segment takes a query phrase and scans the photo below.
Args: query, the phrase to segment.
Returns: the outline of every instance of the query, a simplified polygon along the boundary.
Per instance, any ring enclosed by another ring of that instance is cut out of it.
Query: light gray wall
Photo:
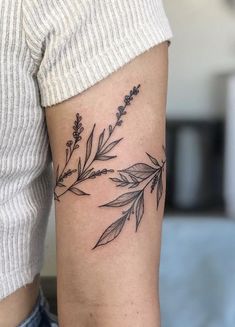
[[[171,23],[174,35],[170,49],[170,60],[168,110],[168,118],[210,118],[223,116],[224,110],[224,79],[220,77],[226,73],[230,73],[235,70],[235,11],[230,8],[226,0],[165,0],[165,6],[169,19]]]
[[[42,275],[47,276],[52,276],[56,275],[56,260],[55,231],[54,211],[54,204],[53,202],[49,218],[49,220],[46,238],[45,249],[45,254],[44,267],[42,273]]]
[[[170,63],[168,109],[168,117],[173,118],[211,118],[224,115],[224,79],[219,77],[223,74],[235,70],[235,10],[231,10],[225,0],[165,0],[165,5],[167,13],[173,29],[174,35],[170,49]],[[45,263],[43,273],[45,275],[54,275],[56,271],[55,264],[54,208],[53,206],[48,229],[46,244],[46,250]]]

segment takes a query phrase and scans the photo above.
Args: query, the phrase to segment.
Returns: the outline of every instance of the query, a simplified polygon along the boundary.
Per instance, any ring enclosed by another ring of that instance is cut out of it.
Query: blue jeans
[[[35,307],[29,317],[24,320],[18,327],[58,327],[58,324],[56,316],[55,316],[49,312],[49,305],[46,299],[43,294],[42,290],[40,288],[40,293],[36,304]]]

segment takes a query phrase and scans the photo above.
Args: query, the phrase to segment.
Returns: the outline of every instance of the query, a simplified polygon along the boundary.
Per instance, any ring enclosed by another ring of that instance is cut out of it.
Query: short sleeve
[[[171,29],[161,0],[60,0],[54,1],[32,0],[25,0],[23,7],[23,24],[28,46],[37,69],[36,73],[39,87],[42,107],[47,107],[61,102],[84,91],[117,70],[137,56],[148,50],[152,47],[167,40],[171,39],[172,35]]]

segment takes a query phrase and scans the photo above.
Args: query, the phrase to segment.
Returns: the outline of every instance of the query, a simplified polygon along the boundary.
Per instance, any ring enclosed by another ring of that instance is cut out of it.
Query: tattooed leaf
[[[119,139],[115,141],[114,141],[107,146],[102,152],[102,154],[105,154],[112,150],[122,139],[123,138]]]
[[[65,187],[65,185],[60,182],[59,183],[58,181],[57,186],[61,187]]]
[[[90,195],[81,190],[75,187],[71,187],[73,188],[69,188],[69,192],[70,191],[75,194],[79,196],[88,195]]]
[[[151,186],[151,194],[153,192],[155,188],[159,181],[159,176],[160,170],[159,173],[156,174],[152,181]]]
[[[137,178],[131,175],[130,178],[131,176],[131,182],[128,183],[130,184],[129,188],[134,188],[138,186],[139,184],[139,182]]]
[[[126,182],[128,182],[128,181],[127,177],[123,174],[119,173],[122,180]]]
[[[112,134],[113,130],[112,126],[110,124],[109,126],[109,136]]]
[[[81,174],[81,159],[79,156],[78,167],[77,171],[78,173],[78,178]]]
[[[117,178],[110,178],[110,180],[112,180],[114,182],[118,183],[123,182]]]
[[[119,187],[124,187],[128,185],[129,182],[127,181],[123,181],[117,178],[109,178],[116,183],[117,183],[116,186],[118,187],[121,186]]]
[[[93,139],[94,130],[96,125],[94,124],[93,128],[89,137],[87,141],[86,148],[86,153],[85,162],[87,162],[91,154]]]
[[[162,174],[162,170],[159,175],[159,179],[157,189],[157,193],[156,191],[157,195],[157,209],[159,206],[160,200],[162,196],[163,192],[163,187]]]
[[[60,202],[59,198],[55,192],[54,193],[54,200]]]
[[[105,129],[104,129],[102,133],[101,133],[99,137],[98,148],[97,152],[99,152],[102,146],[104,137]]]
[[[120,171],[123,172],[124,172],[130,175],[131,176],[133,176],[142,181],[151,176],[152,174],[156,172],[156,169],[146,164],[142,163],[138,163],[126,169]]]
[[[138,183],[134,183],[130,184],[129,188],[132,189],[130,188],[135,188],[140,184]]]
[[[138,179],[136,177],[132,176],[131,177],[131,178],[134,183],[138,183]]]
[[[109,156],[103,155],[99,155],[94,158],[97,160],[105,161],[118,157],[116,156]]]
[[[128,182],[119,182],[121,183],[116,186],[120,187],[118,186],[122,187],[126,187],[128,184]]]
[[[108,227],[103,233],[96,244],[93,249],[97,248],[96,247],[104,245],[114,240],[121,232],[123,228],[126,221],[127,215],[124,215]]]
[[[86,179],[93,170],[93,168],[92,168],[88,170],[83,172],[82,175],[81,174],[79,180],[83,180]]]
[[[146,152],[146,153],[153,164],[159,167],[160,167],[159,162],[156,160],[158,159],[156,159]]]
[[[123,106],[119,106],[118,109],[119,112],[122,113],[123,113],[123,112],[125,109],[125,107]]]
[[[68,160],[69,149],[67,148],[66,148],[66,163]]]
[[[136,198],[138,197],[141,191],[132,191],[134,192],[129,192],[121,195],[114,200],[106,204],[100,206],[103,207],[121,207],[126,205],[131,202]]]
[[[136,204],[136,208],[135,212],[136,216],[136,232],[138,229],[138,227],[140,223],[144,213],[144,193],[142,190],[142,193],[138,200]]]

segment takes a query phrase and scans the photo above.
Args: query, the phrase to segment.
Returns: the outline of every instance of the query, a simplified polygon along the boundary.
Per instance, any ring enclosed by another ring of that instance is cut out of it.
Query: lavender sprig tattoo
[[[65,164],[63,169],[59,175],[59,165],[57,166],[56,177],[56,186],[63,187],[66,185],[62,184],[64,179],[69,176],[71,176],[74,172],[78,171],[76,169],[70,170],[72,169],[68,169],[66,172],[65,170],[71,158],[74,151],[74,150],[79,148],[79,146],[78,142],[81,141],[82,137],[81,135],[84,129],[81,122],[82,118],[79,114],[78,112],[76,115],[76,120],[74,121],[73,130],[74,130],[73,135],[74,141],[70,140],[67,141],[66,146],[66,152],[65,150],[66,155]]]
[[[122,194],[114,200],[103,205],[100,207],[123,207],[130,206],[122,212],[121,216],[104,231],[97,242],[93,249],[111,242],[119,236],[126,222],[130,220],[132,215],[135,215],[136,226],[135,230],[137,231],[144,214],[144,197],[145,191],[149,185],[151,194],[156,188],[156,194],[157,210],[163,194],[163,174],[165,167],[166,159],[160,163],[148,153],[147,154],[153,166],[143,163],[138,163],[119,171],[119,177],[110,179],[115,182],[117,187],[127,187],[130,189],[136,188],[143,185],[140,189]]]
[[[54,199],[60,202],[59,198],[69,191],[78,196],[90,195],[76,186],[88,179],[93,179],[99,176],[112,172],[112,169],[103,169],[95,171],[93,164],[97,161],[107,161],[116,158],[116,155],[110,155],[109,152],[118,145],[122,138],[112,141],[111,139],[117,127],[122,125],[123,122],[122,117],[127,114],[126,108],[130,105],[134,98],[139,93],[140,83],[138,86],[134,86],[132,90],[130,90],[129,94],[124,97],[124,104],[118,107],[116,115],[116,120],[113,125],[109,125],[108,130],[104,129],[99,136],[98,145],[94,155],[92,157],[94,134],[96,124],[94,124],[91,132],[86,142],[86,146],[85,157],[82,165],[82,158],[79,156],[77,167],[76,169],[67,169],[71,158],[75,151],[75,150],[79,148],[79,143],[82,139],[82,133],[84,130],[82,123],[82,118],[78,112],[76,115],[76,119],[73,126],[73,140],[68,140],[66,144],[65,157],[65,164],[61,172],[58,164],[56,174],[56,181],[54,191]],[[63,181],[69,176],[74,175],[72,174],[77,173],[75,181],[67,188]],[[58,189],[63,188],[66,188],[62,193],[58,194]]]

